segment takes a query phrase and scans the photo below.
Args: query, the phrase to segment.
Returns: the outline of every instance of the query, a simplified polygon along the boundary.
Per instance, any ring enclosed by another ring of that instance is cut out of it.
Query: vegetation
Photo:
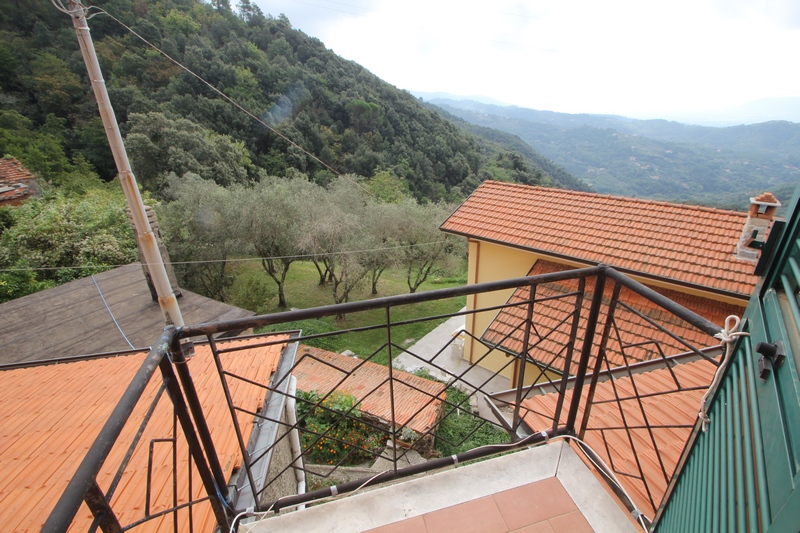
[[[298,419],[301,430],[301,442],[307,458],[318,464],[353,466],[374,458],[374,454],[380,450],[383,433],[377,432],[359,420],[361,413],[354,396],[338,391],[332,392],[325,400],[320,403],[322,397],[315,391],[306,392],[298,391],[299,401],[297,405]]]
[[[435,446],[442,456],[448,456],[464,452],[484,445],[510,442],[509,436],[506,431],[471,414],[468,395],[459,389],[451,386],[446,389],[448,403],[459,406],[455,411],[450,405],[445,406],[446,412],[453,411],[443,418],[436,432],[436,442]]]
[[[230,292],[240,298],[230,301],[236,305],[263,313],[278,311],[275,285],[267,281],[259,267],[249,262],[235,265],[236,280]],[[388,364],[388,353],[385,347],[386,331],[382,328],[365,331],[354,331],[302,341],[306,344],[339,353],[349,349],[363,359],[374,354],[372,361],[381,364]],[[330,304],[330,288],[316,284],[316,270],[311,262],[303,261],[295,264],[287,278],[287,292],[290,296],[290,305],[297,308],[310,308]],[[333,317],[300,321],[262,329],[261,332],[301,329],[304,335],[313,335],[384,324],[386,319],[385,312],[381,309],[348,314],[344,322]],[[391,321],[396,322],[430,316],[445,315],[459,311],[466,303],[464,296],[392,308]],[[420,339],[443,320],[398,325],[392,328],[392,339],[395,344],[405,347]],[[407,292],[403,271],[395,268],[385,271],[379,296],[390,296]],[[423,284],[419,291],[459,286],[465,283],[465,276],[435,278]],[[352,295],[355,300],[371,298],[369,285],[364,284]],[[251,305],[257,301],[262,302],[256,310]]]
[[[337,171],[372,178],[382,171],[403,181],[411,195],[421,202],[461,199],[486,177],[503,178],[493,159],[500,148],[462,131],[408,94],[384,82],[354,63],[338,57],[319,41],[292,28],[288,19],[263,14],[257,5],[242,0],[233,11],[228,2],[203,3],[198,0],[101,0],[94,3],[112,16],[100,14],[89,20],[97,52],[136,176],[145,188],[161,198],[171,172],[181,178],[190,173],[224,186],[255,183],[267,176],[307,175],[316,184],[325,185]],[[0,153],[14,155],[33,170],[47,176],[67,169],[81,154],[102,179],[111,180],[115,172],[69,18],[46,2],[22,0],[7,7],[0,19],[0,124]],[[536,183],[558,185],[559,181],[530,162],[528,170],[515,178]],[[204,78],[208,85],[178,67],[111,18],[116,17],[153,45]],[[214,89],[242,105],[269,126],[262,125],[223,99]]]
[[[369,278],[372,296],[378,294],[379,279],[388,268],[404,268],[408,290],[414,293],[432,274],[461,264],[464,254],[463,243],[438,230],[438,226],[455,207],[447,204],[420,205],[413,199],[401,196],[397,204],[376,200],[355,175],[337,178],[324,188],[301,177],[289,178],[268,177],[251,187],[237,185],[224,187],[189,173],[183,179],[172,178],[167,193],[172,201],[156,207],[161,215],[161,230],[176,266],[181,286],[212,297],[224,298],[232,282],[225,270],[225,260],[233,253],[258,257],[265,272],[277,288],[278,308],[287,308],[286,280],[292,266],[298,259],[309,258],[317,268],[319,285],[329,287],[333,303],[347,302],[353,293]],[[209,263],[192,263],[201,259],[218,261]]]
[[[325,48],[321,42],[296,30],[284,16],[264,15],[256,4],[243,0],[233,10],[227,1],[205,3],[198,0],[99,0],[93,4],[109,13],[96,13],[89,23],[110,96],[139,185],[159,214],[162,230],[183,287],[220,300],[243,299],[231,294],[236,273],[225,265],[229,257],[259,256],[266,276],[277,286],[278,307],[287,307],[293,296],[285,289],[295,261],[310,257],[333,302],[347,302],[367,282],[376,295],[385,272],[402,267],[409,292],[418,291],[429,277],[459,261],[460,247],[436,229],[454,206],[486,178],[556,186],[580,184],[560,168],[541,166],[530,151],[466,131],[413,98]],[[100,186],[114,178],[116,171],[69,18],[47,2],[20,0],[0,14],[0,154],[14,156],[39,177],[48,193],[29,207],[2,209],[0,223],[6,235],[0,243],[1,297],[17,297],[112,265],[134,260],[133,241],[122,214],[121,195]],[[208,84],[174,64],[151,45],[198,73]],[[49,213],[63,213],[70,224],[56,228]],[[260,123],[224,99],[217,90],[259,117]],[[62,269],[25,272],[26,267]],[[23,233],[44,238],[24,238]]]
[[[742,210],[749,206],[749,197],[768,190],[780,195],[781,200],[788,201],[800,175],[800,124],[778,122],[722,128],[692,126],[659,120],[644,121],[612,116],[567,114],[497,106],[461,101],[437,101],[446,111],[491,131],[496,128],[515,135],[575,175],[583,178],[599,192],[646,198],[705,204]]]
[[[121,190],[115,183],[110,186],[90,176],[85,178],[77,177],[65,183],[62,187],[45,192],[43,197],[29,200],[19,207],[5,208],[0,237],[0,266],[6,270],[0,272],[0,303],[66,282],[107,270],[109,265],[127,264],[136,259],[137,250],[133,232],[127,220],[125,199]]]

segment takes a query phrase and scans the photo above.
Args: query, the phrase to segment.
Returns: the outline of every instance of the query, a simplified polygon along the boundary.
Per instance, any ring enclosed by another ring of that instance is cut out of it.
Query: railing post
[[[581,352],[581,356],[576,374],[575,383],[573,389],[573,394],[566,424],[567,430],[575,431],[575,422],[581,398],[584,381],[592,348],[597,322],[600,312],[605,285],[607,265],[599,265],[602,269],[598,272],[595,282],[594,292],[585,332],[585,337]]]
[[[528,349],[533,315],[533,305],[536,285],[529,285],[529,295],[525,328],[520,359],[518,359],[519,363],[517,386],[512,428],[516,432],[521,422],[520,412],[524,386],[524,382],[525,368],[527,364]]]
[[[616,283],[614,289],[609,305],[604,326],[604,330],[598,348],[596,361],[593,371],[589,389],[587,395],[587,399],[581,424],[578,433],[579,438],[583,439],[588,422],[592,406],[593,399],[601,370],[601,367],[606,354],[605,349],[610,332],[616,307],[619,297],[621,286]]]
[[[218,524],[223,531],[229,527],[228,517],[223,504],[223,498],[219,487],[215,481],[214,476],[205,457],[188,409],[171,363],[165,357],[159,364],[166,387],[173,404],[175,414],[178,419],[187,442],[190,455],[193,459],[209,498],[212,509]],[[188,495],[190,500],[192,495]]]
[[[396,475],[397,472],[397,434],[395,404],[393,368],[393,355],[392,346],[391,327],[390,308],[388,305],[385,309],[388,363],[389,385],[390,401],[391,417],[393,461],[393,468]]]
[[[576,296],[575,309],[573,316],[573,320],[570,332],[570,337],[565,356],[564,371],[559,389],[559,393],[553,419],[553,430],[555,431],[559,424],[569,378],[569,370],[571,367],[575,341],[576,340],[580,321],[580,316],[582,311],[586,285],[586,277],[581,277],[579,281],[578,295]]]
[[[176,337],[170,346],[170,355],[184,394],[200,439],[210,468],[219,491],[223,498],[227,498],[227,483],[221,467],[199,399],[187,363],[180,341]]]

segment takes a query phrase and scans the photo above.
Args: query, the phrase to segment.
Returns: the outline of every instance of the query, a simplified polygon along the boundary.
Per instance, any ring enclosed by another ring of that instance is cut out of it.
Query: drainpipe
[[[184,325],[183,317],[172,289],[155,236],[150,225],[138,187],[128,159],[113,109],[111,105],[85,16],[85,7],[77,0],[68,0],[69,10],[94,94],[97,101],[101,117],[118,172],[119,178],[129,207],[136,231],[138,240],[149,269],[161,309],[167,324]]]
[[[306,486],[305,473],[303,469],[302,451],[299,434],[297,427],[296,402],[295,398],[297,381],[295,376],[291,375],[290,377],[287,400],[285,409],[288,421],[292,428],[289,437],[293,460],[292,465],[294,469],[297,485],[297,494],[302,496],[306,491]],[[305,504],[297,505],[297,510],[305,509]]]

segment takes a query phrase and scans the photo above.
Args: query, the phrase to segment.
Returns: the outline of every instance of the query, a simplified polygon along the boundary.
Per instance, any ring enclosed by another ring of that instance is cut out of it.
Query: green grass
[[[447,387],[447,402],[453,404],[462,406],[463,410],[459,409],[454,411],[443,418],[436,432],[437,437],[435,447],[443,457],[465,452],[484,445],[510,442],[506,431],[471,414],[466,393],[454,387]],[[445,412],[451,411],[452,407],[446,404]]]
[[[277,305],[277,286],[266,274],[258,262],[234,263],[231,271],[236,279],[231,289],[228,303],[263,314],[283,311]],[[289,307],[303,309],[333,304],[332,289],[330,285],[318,286],[318,273],[311,262],[294,262],[289,270],[285,291]],[[363,359],[377,353],[372,360],[380,364],[387,364],[388,358],[385,328],[362,332],[352,332],[306,342],[311,345],[336,352],[351,350]],[[341,321],[333,317],[296,322],[263,328],[259,332],[301,329],[305,335],[384,324],[386,315],[382,309],[349,314]],[[397,307],[391,309],[391,318],[393,322],[457,312],[465,306],[465,297],[460,297]],[[368,281],[351,294],[350,300],[354,301],[408,293],[404,270],[388,270],[382,277],[378,285],[379,295],[371,295]],[[423,322],[394,327],[391,332],[393,343],[405,347],[418,340],[444,320],[431,320]],[[419,288],[418,292],[464,285],[466,281],[466,275],[433,277]]]

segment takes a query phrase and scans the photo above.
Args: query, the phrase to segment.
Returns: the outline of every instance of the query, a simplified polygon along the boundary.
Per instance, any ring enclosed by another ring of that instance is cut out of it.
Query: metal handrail
[[[578,350],[577,370],[574,376],[549,383],[560,395],[548,432],[519,437],[521,403],[530,387],[525,384],[524,368],[531,356],[525,351],[517,355],[522,367],[516,383],[514,402],[506,404],[515,410],[512,424],[487,421],[509,431],[513,441],[506,444],[485,446],[449,457],[430,460],[423,464],[401,468],[397,467],[398,451],[392,451],[393,469],[381,474],[296,496],[285,497],[256,506],[277,510],[367,486],[529,445],[559,435],[582,435],[586,429],[601,368],[605,346],[620,287],[625,287],[651,301],[701,331],[711,335],[721,330],[718,326],[647,287],[604,265],[594,267],[431,291],[218,322],[166,328],[126,391],[47,521],[43,531],[65,531],[83,501],[96,501],[93,513],[109,515],[113,518],[106,530],[119,530],[112,511],[96,482],[96,477],[148,382],[159,366],[191,454],[199,471],[218,524],[226,528],[233,513],[241,510],[228,509],[224,475],[217,459],[217,453],[179,343],[180,339],[206,336],[209,340],[218,373],[227,375],[219,359],[219,353],[228,353],[236,348],[217,350],[213,335],[228,331],[262,327],[371,310],[384,310],[384,320],[379,324],[322,334],[294,337],[293,342],[356,331],[386,329],[386,343],[374,353],[386,347],[391,362],[398,347],[392,340],[392,328],[402,324],[498,310],[519,304],[509,304],[405,321],[391,321],[390,310],[394,307],[489,292],[531,287],[527,303],[527,318],[522,321],[523,346],[527,346],[533,321],[535,286],[565,280],[580,280],[578,292],[567,295],[574,298],[565,369],[572,368],[572,345],[577,343],[577,320],[585,321],[584,335]],[[252,479],[247,449],[241,434],[230,394],[226,394],[231,420],[236,428],[238,444],[244,457],[244,474]],[[403,429],[397,424],[394,410],[395,378],[390,366],[387,381],[392,401],[390,427],[385,433],[393,438]],[[589,279],[595,280],[587,317],[582,315],[584,294]],[[565,405],[566,423],[561,425],[561,410],[568,386],[572,389],[572,399]],[[462,372],[448,374],[454,384],[462,383],[472,366]],[[276,382],[262,385],[273,394],[288,395]],[[608,314],[603,331],[595,331],[605,306]],[[442,405],[443,411],[464,409],[445,400]],[[604,290],[607,281],[615,284],[610,302]],[[418,436],[419,441],[435,434],[435,426]],[[289,435],[285,423],[277,420],[267,420],[287,430],[279,439]],[[478,362],[498,346],[484,343],[485,352]],[[252,413],[257,419],[266,420],[263,414]],[[481,392],[487,381],[470,394]],[[351,375],[344,372],[339,385]],[[293,366],[281,375],[287,376],[294,370]],[[583,420],[577,419],[582,404]],[[693,353],[700,352],[684,341]],[[318,438],[334,438],[322,433]],[[483,342],[473,335],[474,343]],[[594,356],[594,368],[589,368]],[[349,418],[345,412],[340,419]],[[292,469],[290,464],[282,472]],[[428,403],[436,400],[429,396]]]

